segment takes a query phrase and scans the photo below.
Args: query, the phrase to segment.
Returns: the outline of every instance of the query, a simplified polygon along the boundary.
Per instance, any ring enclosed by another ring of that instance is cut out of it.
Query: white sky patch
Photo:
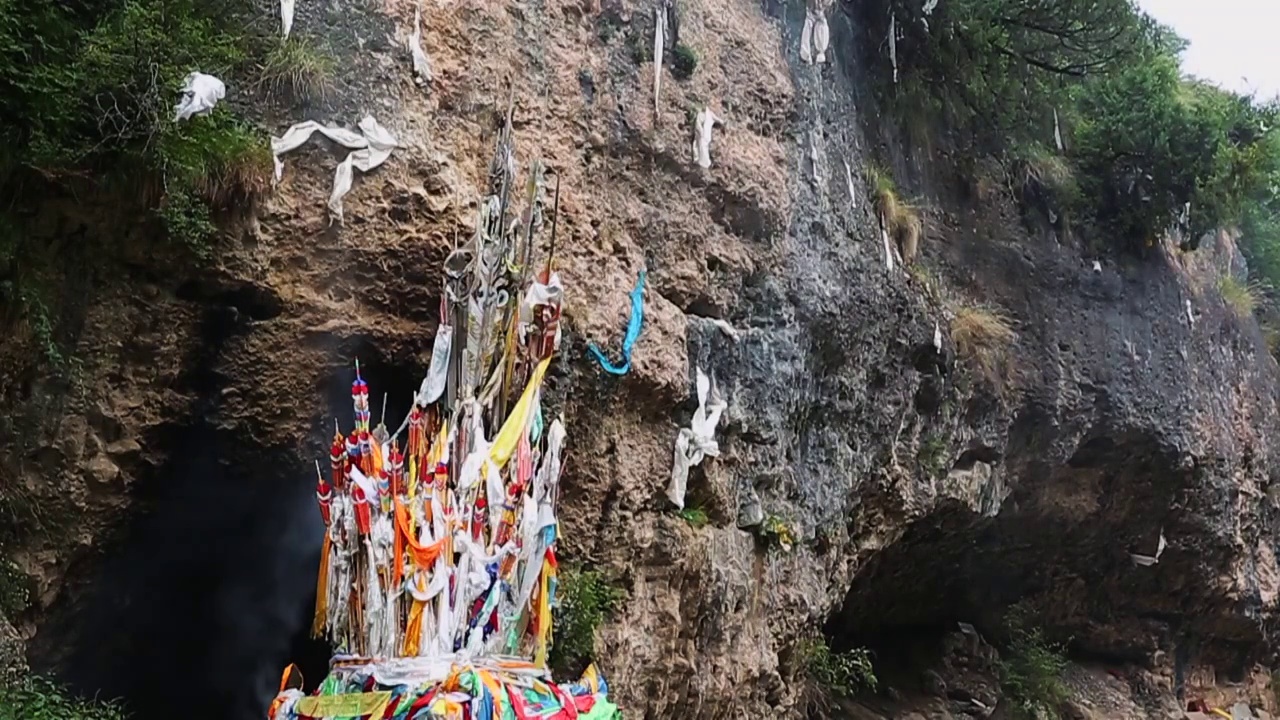
[[[1275,30],[1280,24],[1280,0],[1136,0],[1140,7],[1161,22],[1174,28],[1179,35],[1190,41],[1190,48],[1184,53],[1183,68],[1185,72],[1237,92],[1255,93],[1261,101],[1280,95],[1280,50],[1274,42]]]

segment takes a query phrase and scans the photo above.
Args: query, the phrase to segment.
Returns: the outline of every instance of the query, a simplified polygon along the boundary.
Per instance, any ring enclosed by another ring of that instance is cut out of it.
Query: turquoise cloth
[[[641,270],[638,276],[636,286],[630,294],[631,300],[631,314],[622,346],[623,365],[617,366],[613,365],[598,347],[593,343],[589,344],[589,350],[596,358],[605,371],[615,375],[624,375],[628,373],[631,365],[631,357],[632,349],[642,329],[643,321],[643,298],[646,275],[646,271]]]

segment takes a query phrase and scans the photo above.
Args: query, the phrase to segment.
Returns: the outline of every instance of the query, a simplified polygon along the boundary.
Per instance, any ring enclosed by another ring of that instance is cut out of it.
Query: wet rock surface
[[[1216,294],[1215,277],[1232,253],[1227,237],[1193,255],[1104,262],[1100,273],[1074,244],[1027,233],[1010,205],[962,203],[934,167],[946,160],[907,154],[876,112],[860,69],[869,47],[845,2],[831,12],[832,62],[818,67],[798,61],[802,3],[690,0],[680,3],[679,36],[699,57],[691,79],[665,78],[655,114],[651,62],[634,50],[652,41],[651,6],[627,0],[573,3],[426,3],[422,27],[437,80],[427,92],[413,83],[403,45],[414,4],[351,2],[352,14],[300,0],[294,31],[324,37],[349,64],[325,107],[266,108],[228,92],[275,134],[303,118],[353,125],[371,112],[401,143],[386,165],[354,182],[343,226],[330,225],[324,206],[339,153],[317,141],[289,155],[279,190],[230,224],[214,268],[160,268],[141,254],[113,284],[88,291],[75,342],[82,365],[75,393],[33,375],[5,378],[4,397],[37,420],[2,437],[11,481],[65,517],[6,546],[33,584],[32,604],[14,619],[38,668],[69,669],[79,684],[137,695],[152,687],[109,672],[111,665],[167,657],[164,646],[92,645],[85,623],[149,633],[136,598],[156,576],[170,580],[164,605],[200,632],[220,633],[163,677],[222,686],[218,718],[255,716],[301,630],[318,543],[287,516],[311,517],[311,459],[323,457],[334,414],[349,412],[347,367],[359,357],[379,412],[384,391],[395,419],[428,364],[439,304],[438,268],[455,236],[469,236],[509,78],[517,80],[516,142],[522,169],[539,154],[562,181],[557,265],[567,285],[564,344],[546,394],[569,422],[561,556],[602,569],[628,593],[624,608],[598,633],[597,652],[617,703],[638,717],[800,717],[802,690],[783,661],[799,641],[825,632],[832,643],[887,644],[911,627],[969,623],[991,636],[1009,604],[1024,600],[1082,657],[1136,670],[1122,677],[1078,667],[1082,717],[1159,717],[1198,666],[1248,673],[1268,649],[1280,574],[1276,564],[1276,369],[1253,325],[1235,318]],[[881,698],[851,717],[959,717],[999,703],[988,647],[946,630],[942,664],[917,669],[905,709]],[[923,262],[944,289],[932,293],[918,275],[888,269],[863,173],[875,148],[926,208]],[[149,562],[135,544],[173,542],[147,522],[185,497],[214,514],[186,532],[242,535],[245,543],[203,556],[206,575],[113,575],[110,557]],[[710,519],[698,528],[679,517],[665,497],[675,435],[694,412],[693,378],[698,367],[714,377],[728,404],[718,434],[722,454],[692,471],[688,503]],[[1017,321],[1013,390],[997,394],[966,370],[948,333],[957,305],[996,305]],[[590,341],[612,350],[626,325],[630,290],[640,269],[649,271],[645,326],[626,377],[602,374],[584,349]],[[706,105],[726,121],[713,135],[711,169],[693,163],[687,114]],[[1135,566],[1129,553],[1154,554],[1161,532],[1169,544],[1154,566]],[[789,552],[769,542],[765,528],[785,528],[795,541]],[[49,217],[75,218],[83,209],[49,206]],[[1134,703],[1146,686],[1168,702]],[[257,576],[231,579],[248,562]]]

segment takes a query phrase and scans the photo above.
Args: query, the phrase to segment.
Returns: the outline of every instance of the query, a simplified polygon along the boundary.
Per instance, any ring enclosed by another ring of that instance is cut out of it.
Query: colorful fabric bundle
[[[519,223],[509,222],[507,203],[514,180],[510,114],[491,167],[490,195],[483,200],[473,244],[454,250],[445,261],[445,289],[430,368],[403,423],[393,435],[382,425],[371,429],[370,387],[356,363],[351,391],[354,426],[347,435],[335,426],[327,477],[318,467],[317,497],[325,527],[312,633],[325,636],[339,652],[316,696],[304,697],[298,681],[283,682],[269,713],[274,718],[612,718],[616,713],[594,668],[578,683],[557,687],[545,674],[557,585],[557,500],[566,432],[561,419],[545,420],[540,391],[558,344],[563,288],[553,268],[554,228],[546,263],[534,278],[533,265],[535,231],[542,226],[542,164],[535,162]]]
[[[322,718],[359,717],[380,720],[620,720],[620,710],[607,699],[608,687],[592,665],[579,682],[559,685],[550,682],[544,670],[514,659],[489,659],[425,664],[415,668],[395,667],[385,664],[336,666],[317,694],[308,697],[296,690],[283,690],[269,712],[269,720],[318,720]]]

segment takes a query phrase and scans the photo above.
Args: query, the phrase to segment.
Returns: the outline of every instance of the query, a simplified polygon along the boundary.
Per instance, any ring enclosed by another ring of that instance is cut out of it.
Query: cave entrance
[[[314,481],[293,451],[261,447],[201,420],[164,438],[170,460],[142,483],[133,498],[137,511],[75,592],[69,587],[32,643],[32,662],[38,670],[54,671],[81,694],[123,699],[136,720],[157,720],[178,714],[203,720],[260,720],[295,647],[306,650],[323,526],[314,505]],[[317,649],[298,659],[316,668]]]
[[[314,390],[326,402],[327,417],[297,431],[309,441],[304,449],[265,446],[252,434],[218,423],[219,373],[205,372],[192,416],[148,437],[148,445],[163,449],[167,461],[138,479],[124,525],[97,556],[68,571],[68,583],[32,643],[30,660],[37,671],[54,674],[84,695],[124,699],[135,720],[160,720],[176,714],[200,720],[262,720],[288,663],[297,663],[310,690],[326,677],[332,647],[310,637],[324,524],[316,507],[314,459],[326,458],[335,416],[350,430],[352,363],[335,365]],[[394,432],[422,376],[418,367],[388,363],[365,347],[338,357],[360,357],[362,374],[369,383],[373,421],[376,425],[387,393],[387,423]]]

